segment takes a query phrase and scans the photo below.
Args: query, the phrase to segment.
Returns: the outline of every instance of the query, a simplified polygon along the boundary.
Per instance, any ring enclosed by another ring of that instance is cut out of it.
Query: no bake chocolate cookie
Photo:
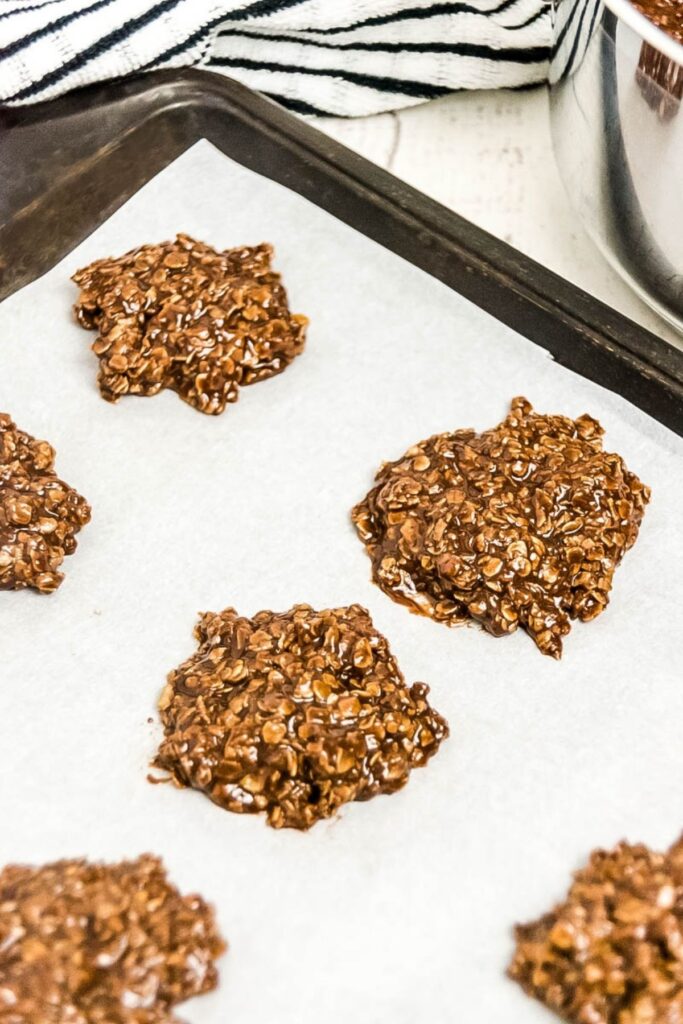
[[[85,499],[60,479],[54,470],[55,452],[47,442],[35,439],[18,428],[7,414],[0,413],[0,590],[33,588],[43,593],[50,593],[58,587],[64,578],[59,569],[66,555],[73,553],[77,545],[75,536],[90,519],[91,510]]]
[[[410,448],[400,460],[384,464],[376,475],[376,485],[352,513],[354,524],[372,559],[373,579],[389,596],[417,611],[451,625],[472,618],[497,637],[524,627],[542,652],[559,659],[571,619],[592,620],[606,608],[615,569],[636,538],[650,492],[616,454],[603,451],[601,426],[587,414],[576,419],[535,413],[526,398],[516,398],[505,421],[480,435],[469,429],[436,435]]]
[[[95,864],[82,860],[65,860],[41,867],[7,866],[0,873],[0,1021],[18,1024],[179,1024],[171,1009],[179,1003],[215,988],[218,979],[214,961],[226,948],[216,929],[212,911],[198,895],[183,896],[168,882],[160,860],[148,854],[136,860],[112,865]]]
[[[385,638],[376,631],[366,610],[356,605],[319,612],[300,604],[284,614],[264,610],[251,618],[242,617],[233,609],[203,615],[195,631],[200,646],[197,652],[170,675],[159,704],[165,735],[154,765],[170,772],[177,784],[202,790],[218,805],[235,812],[264,812],[271,826],[304,829],[334,814],[343,803],[393,792],[406,784],[411,769],[425,764],[449,732],[445,720],[429,706],[425,684],[407,685]]]
[[[667,853],[657,853],[642,845],[619,844],[613,851],[594,851],[587,866],[576,874],[566,900],[537,921],[516,927],[517,949],[508,973],[531,995],[572,1024],[675,1024],[683,1020],[683,840],[676,842]]]
[[[220,252],[181,233],[173,242],[142,246],[117,259],[100,259],[72,276],[81,291],[75,310],[81,326],[99,331],[93,349],[100,361],[98,381],[102,396],[113,403],[126,394],[153,395],[166,388],[176,391],[184,401],[206,414],[218,414],[237,399],[239,387],[261,381],[283,371],[303,349],[307,318],[289,311],[285,289],[271,265],[272,246],[240,247]]]

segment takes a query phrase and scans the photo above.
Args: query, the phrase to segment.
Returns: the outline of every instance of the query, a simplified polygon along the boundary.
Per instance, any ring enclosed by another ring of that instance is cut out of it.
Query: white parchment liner
[[[150,850],[162,854],[174,881],[211,899],[231,948],[221,965],[221,990],[184,1006],[180,1014],[194,1024],[528,1024],[551,1019],[503,976],[512,949],[511,925],[549,909],[592,848],[627,838],[666,847],[683,828],[683,682],[681,673],[683,445],[671,432],[614,395],[558,366],[543,352],[441,284],[294,194],[242,168],[202,141],[154,179],[50,273],[0,305],[0,405],[22,428],[56,446],[58,472],[90,500],[94,511],[57,594],[0,593],[0,862],[42,862],[65,856],[114,859]],[[618,451],[654,492],[638,541],[617,572],[610,607],[595,623],[573,626],[561,664],[543,657],[523,632],[499,641],[474,628],[447,629],[394,604],[370,583],[370,563],[350,524],[349,509],[365,494],[380,463],[436,431],[494,426],[521,392],[541,411],[598,416],[606,430],[606,448]],[[360,601],[389,640],[408,681],[424,680],[453,733],[426,769],[415,771],[402,793],[351,806],[307,834],[272,831],[261,818],[224,813],[198,793],[151,785],[144,778],[160,734],[154,708],[167,672],[193,651],[196,613],[233,605],[245,615],[302,601],[321,607]],[[182,229],[218,247],[271,240],[294,309],[311,316],[307,350],[282,376],[247,389],[221,418],[204,417],[171,393],[109,405],[98,394],[92,340],[72,319],[72,272],[93,259],[171,237]]]

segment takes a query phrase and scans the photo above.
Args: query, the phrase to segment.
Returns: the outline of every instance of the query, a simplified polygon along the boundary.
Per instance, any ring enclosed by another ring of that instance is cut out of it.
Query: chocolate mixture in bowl
[[[474,618],[496,637],[511,633],[522,625],[543,653],[559,659],[571,619],[592,620],[606,608],[614,572],[625,551],[634,543],[650,492],[616,455],[602,451],[602,427],[587,414],[576,419],[535,413],[526,398],[516,398],[505,421],[480,435],[469,429],[436,435],[411,447],[398,461],[384,464],[377,473],[375,486],[351,514],[357,530],[371,557],[375,582],[396,601],[450,625]]]
[[[201,412],[217,415],[238,398],[239,387],[262,381],[283,371],[304,348],[307,318],[290,312],[280,276],[271,268],[272,247],[266,244],[219,251],[180,233],[173,242],[142,246],[117,259],[100,259],[72,276],[82,290],[75,308],[81,326],[99,331],[93,349],[100,361],[98,381],[102,396],[113,403],[126,394],[153,395],[168,387]]]
[[[168,882],[160,859],[147,854],[133,861],[109,865],[95,864],[82,860],[65,860],[40,867],[6,866],[0,873],[0,1021],[9,1024],[180,1024],[171,1010],[179,1003],[217,987],[217,974],[214,962],[226,949],[217,931],[212,911],[198,895],[183,896]]]
[[[0,590],[32,588],[42,593],[50,593],[58,587],[64,578],[59,569],[65,557],[73,553],[77,545],[75,536],[90,519],[91,510],[85,499],[60,479],[54,470],[55,452],[50,445],[18,429],[8,414],[0,413]]]
[[[411,769],[425,765],[449,732],[445,721],[427,702],[428,687],[419,682],[408,687],[384,637],[376,631],[366,610],[356,605],[321,612],[301,604],[282,614],[264,610],[251,618],[240,617],[234,609],[203,615],[195,631],[199,644],[198,652],[170,674],[159,704],[165,735],[154,765],[170,772],[177,783],[204,791],[213,801],[232,812],[265,813],[270,826],[307,829],[321,819],[332,816],[344,803],[398,790],[407,782]]]
[[[666,854],[656,853],[645,846],[621,843],[612,851],[595,850],[586,867],[577,873],[565,901],[535,922],[516,927],[517,949],[508,973],[529,993],[572,1024],[677,1024],[683,1020],[683,837]]]
[[[636,81],[645,100],[664,123],[678,117],[683,96],[683,61],[677,61],[661,52],[659,48],[643,41],[636,71]],[[677,42],[683,45],[683,0],[632,0],[634,7]]]
[[[679,42],[683,43],[683,0],[631,0],[634,6],[643,14],[656,25]]]

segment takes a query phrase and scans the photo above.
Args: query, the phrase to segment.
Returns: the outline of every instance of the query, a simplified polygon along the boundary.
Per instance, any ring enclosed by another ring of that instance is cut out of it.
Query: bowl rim
[[[668,34],[633,6],[630,0],[604,0],[605,6],[624,22],[646,42],[678,64],[683,65],[683,43],[680,43]]]

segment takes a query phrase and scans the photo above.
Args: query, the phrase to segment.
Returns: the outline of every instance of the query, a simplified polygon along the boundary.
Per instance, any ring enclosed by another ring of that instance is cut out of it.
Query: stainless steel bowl
[[[561,175],[579,217],[610,263],[649,305],[683,334],[683,46],[660,30],[625,0],[554,0],[554,44],[551,68],[551,120],[554,147]]]

